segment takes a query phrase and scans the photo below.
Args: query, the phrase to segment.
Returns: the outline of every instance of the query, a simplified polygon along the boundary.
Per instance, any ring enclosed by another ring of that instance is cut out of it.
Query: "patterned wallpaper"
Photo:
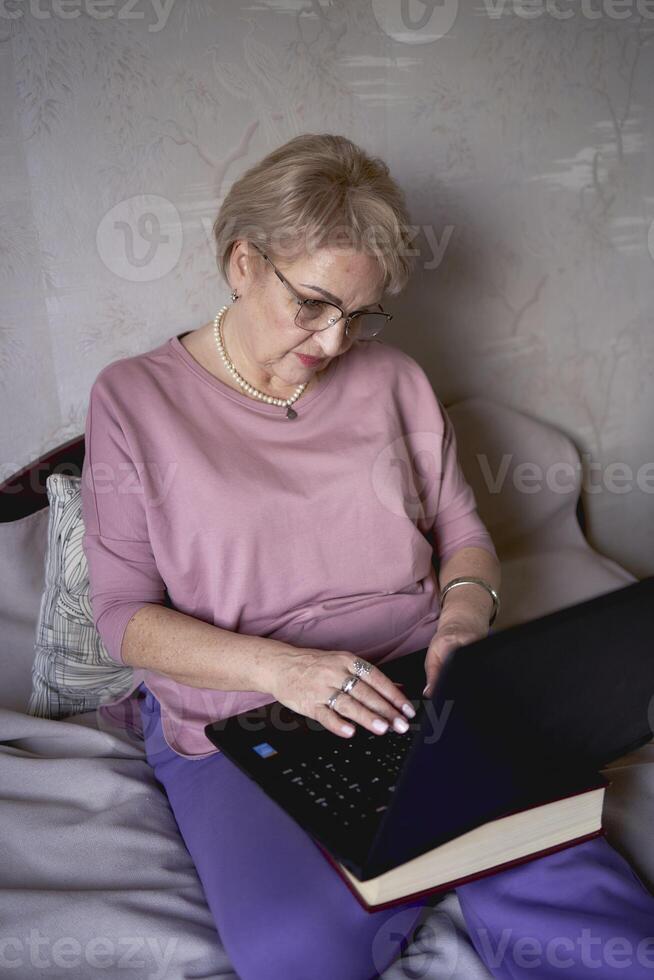
[[[254,0],[5,0],[0,7],[0,150],[2,157],[0,276],[3,300],[0,320],[1,478],[83,430],[89,387],[102,366],[205,323],[228,297],[216,269],[209,233],[219,203],[233,179],[270,149],[302,131],[340,131],[386,159],[407,194],[420,252],[417,272],[405,293],[387,304],[395,315],[391,340],[422,362],[444,404],[479,393],[553,423],[571,436],[587,461],[585,501],[592,544],[640,576],[654,573],[654,1],[645,0]]]

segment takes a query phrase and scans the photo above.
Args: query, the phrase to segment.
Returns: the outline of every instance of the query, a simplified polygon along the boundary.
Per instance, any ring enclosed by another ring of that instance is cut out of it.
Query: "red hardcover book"
[[[373,912],[458,886],[470,881],[566,848],[602,835],[602,811],[605,792],[609,782],[603,775],[598,774],[596,785],[577,793],[507,814],[477,827],[373,878],[361,881],[316,839],[311,839],[343,879],[365,910]]]

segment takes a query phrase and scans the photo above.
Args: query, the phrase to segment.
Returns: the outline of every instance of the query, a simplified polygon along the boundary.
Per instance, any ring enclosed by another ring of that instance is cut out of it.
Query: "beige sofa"
[[[446,407],[457,436],[459,460],[466,478],[474,490],[480,515],[491,535],[502,565],[501,610],[494,625],[496,631],[535,618],[636,581],[634,576],[614,561],[593,549],[584,536],[580,522],[583,516],[579,505],[582,475],[580,454],[570,438],[554,427],[517,410],[482,397],[473,397]]]

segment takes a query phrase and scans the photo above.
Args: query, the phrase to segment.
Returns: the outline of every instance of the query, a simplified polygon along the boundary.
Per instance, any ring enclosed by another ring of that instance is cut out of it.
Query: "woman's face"
[[[255,387],[281,391],[309,381],[352,345],[352,341],[345,337],[344,318],[323,330],[311,333],[297,326],[294,321],[298,306],[291,292],[278,278],[269,262],[253,249],[248,254],[245,243],[237,242],[233,249],[230,270],[230,281],[240,298],[228,311],[223,322],[223,335],[227,350],[237,369]],[[375,306],[382,300],[383,278],[379,265],[373,256],[352,250],[326,248],[313,251],[292,262],[280,258],[275,264],[301,299],[308,298],[333,301],[347,313]],[[314,366],[302,363],[298,354],[321,358]]]

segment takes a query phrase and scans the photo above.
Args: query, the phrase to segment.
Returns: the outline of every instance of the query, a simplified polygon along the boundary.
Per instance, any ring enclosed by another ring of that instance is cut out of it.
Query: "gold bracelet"
[[[491,585],[481,578],[475,577],[459,577],[450,581],[443,589],[441,593],[439,602],[442,608],[445,596],[450,589],[462,584],[478,584],[485,588],[491,596],[494,604],[492,614],[488,626],[492,626],[500,609],[500,601],[498,593]]]

